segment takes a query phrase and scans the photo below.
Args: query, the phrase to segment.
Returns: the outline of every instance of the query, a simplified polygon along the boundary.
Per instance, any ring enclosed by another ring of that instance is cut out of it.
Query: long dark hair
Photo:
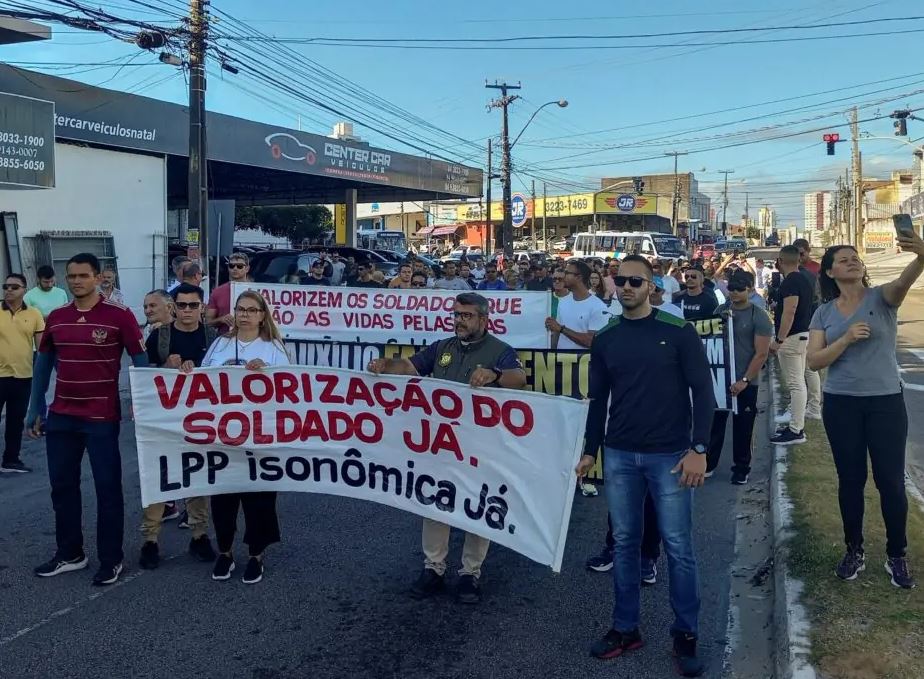
[[[844,249],[848,249],[857,254],[856,248],[850,245],[836,245],[827,248],[821,260],[818,281],[822,299],[824,303],[834,300],[840,296],[840,288],[836,281],[828,275],[828,271],[833,267],[834,260],[838,252]],[[864,287],[870,287],[870,283],[868,275],[865,271],[861,282]]]

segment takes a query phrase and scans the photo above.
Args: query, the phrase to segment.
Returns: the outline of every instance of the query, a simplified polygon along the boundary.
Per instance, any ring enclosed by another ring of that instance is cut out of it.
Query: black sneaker
[[[618,657],[629,651],[636,650],[642,647],[644,643],[637,628],[630,633],[624,633],[611,629],[605,636],[593,644],[590,649],[590,655],[599,659],[610,659]]]
[[[152,541],[147,541],[142,545],[139,561],[139,566],[143,569],[149,570],[156,569],[159,565],[160,558],[159,553],[159,548],[157,543]]]
[[[787,427],[779,431],[776,434],[770,438],[770,442],[779,445],[787,446],[805,443],[807,440],[803,430],[795,433],[791,428]]]
[[[642,586],[651,586],[657,584],[657,573],[656,560],[642,557],[641,562],[641,582]]]
[[[189,529],[190,527],[188,521],[188,512],[184,509],[180,515],[180,517],[177,526],[180,529]]]
[[[836,573],[837,577],[843,580],[850,581],[856,579],[859,573],[865,570],[865,557],[864,552],[860,550],[848,549],[836,569]]]
[[[208,535],[203,535],[198,538],[192,539],[189,544],[189,553],[195,557],[200,561],[205,562],[213,562],[216,558],[216,554],[210,542]]]
[[[681,676],[688,677],[698,677],[702,675],[704,671],[704,665],[700,659],[696,656],[696,649],[697,639],[695,635],[686,633],[678,633],[674,634],[673,651],[678,672]]]
[[[243,584],[257,584],[262,580],[264,572],[263,560],[252,556],[248,560],[242,580]]]
[[[79,570],[86,568],[88,564],[88,559],[85,554],[81,554],[73,559],[63,559],[56,555],[50,560],[34,569],[34,574],[40,577],[53,577],[67,572]]]
[[[613,550],[607,546],[600,554],[590,557],[586,562],[586,569],[597,572],[609,572],[613,567]]]
[[[891,577],[891,585],[906,589],[912,589],[916,587],[915,581],[909,570],[906,558],[902,557],[898,558],[893,558],[889,557],[885,564],[885,570]]]
[[[163,513],[161,520],[162,523],[168,521],[172,520],[177,519],[180,515],[175,502],[165,503]]]
[[[456,590],[456,601],[465,604],[478,604],[481,600],[481,589],[477,578],[470,574],[460,575]]]
[[[101,566],[93,578],[92,583],[95,586],[106,586],[116,583],[123,569],[123,565],[119,563],[111,566]]]
[[[409,592],[412,598],[420,600],[432,596],[441,591],[445,588],[445,580],[443,575],[439,575],[433,570],[425,567],[416,581],[412,585]]]
[[[731,482],[734,485],[747,485],[749,478],[749,474],[743,472],[735,471],[732,473]]]
[[[215,562],[211,579],[221,581],[228,580],[235,569],[235,564],[233,558],[224,554],[219,554]]]
[[[19,460],[15,460],[13,461],[5,461],[0,464],[0,473],[28,473],[32,471],[32,469],[24,464]]]

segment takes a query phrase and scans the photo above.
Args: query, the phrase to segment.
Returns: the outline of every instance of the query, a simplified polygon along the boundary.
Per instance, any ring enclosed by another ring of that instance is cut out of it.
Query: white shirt
[[[344,270],[345,270],[345,264],[341,261],[335,261],[331,263],[332,268],[331,285],[335,286],[339,286],[341,284]]]
[[[674,294],[680,292],[680,283],[673,276],[665,275],[662,278],[662,282],[665,292],[664,299],[672,299]]]
[[[207,367],[233,365],[243,365],[251,360],[260,359],[269,366],[282,365],[289,365],[291,362],[282,343],[267,341],[260,338],[247,342],[238,341],[236,337],[220,337],[209,348],[202,362],[202,367]]]
[[[767,267],[765,266],[760,268],[755,268],[755,290],[762,291],[768,287],[772,277],[772,271]]]
[[[663,311],[679,318],[683,320],[684,316],[682,309],[678,306],[672,303],[665,302],[658,306],[653,307],[657,309]]]
[[[593,294],[581,301],[574,300],[573,294],[560,299],[557,311],[557,321],[562,325],[575,332],[584,333],[600,330],[608,323],[611,317],[610,310],[604,302]],[[563,334],[560,334],[557,349],[576,349],[587,350],[587,348],[578,344]]]
[[[463,279],[457,276],[450,280],[446,278],[437,279],[432,286],[435,289],[451,290],[470,291],[472,290],[471,286]]]
[[[471,270],[471,275],[476,281],[480,281],[484,279],[486,271],[484,268],[475,268]]]

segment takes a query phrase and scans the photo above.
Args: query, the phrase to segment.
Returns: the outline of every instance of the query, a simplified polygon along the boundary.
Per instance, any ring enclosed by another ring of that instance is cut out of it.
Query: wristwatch
[[[751,380],[746,376],[742,377],[740,381],[741,381],[747,384],[750,384]]]
[[[692,450],[696,453],[704,456],[707,452],[706,446],[700,443],[692,445]]]
[[[502,376],[503,372],[496,368],[492,369],[495,375],[495,380],[491,383],[499,383],[499,381]]]

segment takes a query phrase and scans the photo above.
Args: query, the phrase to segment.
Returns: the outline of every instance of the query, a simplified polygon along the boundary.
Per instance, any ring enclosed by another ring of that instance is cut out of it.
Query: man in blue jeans
[[[706,468],[706,449],[715,402],[710,371],[702,344],[694,327],[676,317],[650,307],[652,268],[644,257],[629,256],[622,260],[615,282],[624,311],[594,336],[591,348],[589,396],[591,400],[586,427],[585,453],[576,470],[581,477],[595,464],[593,454],[603,442],[605,490],[615,538],[614,582],[615,600],[612,629],[590,649],[593,657],[611,659],[644,645],[638,628],[640,613],[640,549],[643,521],[643,503],[647,491],[652,497],[668,563],[670,599],[675,618],[671,630],[678,671],[685,677],[701,676],[705,668],[696,653],[699,601],[696,563],[692,542],[692,516],[693,488],[702,485]]]

